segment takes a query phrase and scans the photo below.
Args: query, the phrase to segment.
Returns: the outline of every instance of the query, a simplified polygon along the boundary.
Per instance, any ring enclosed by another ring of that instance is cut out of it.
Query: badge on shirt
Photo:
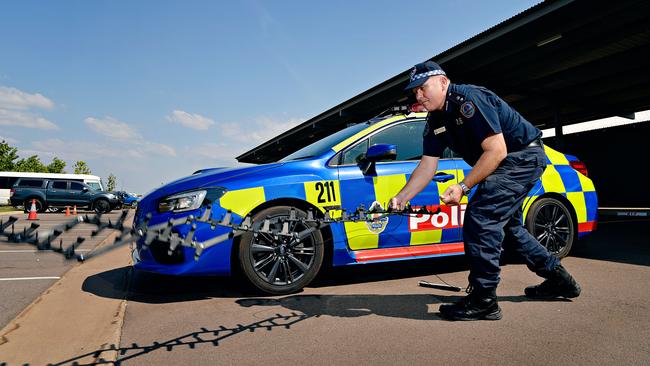
[[[472,117],[474,114],[476,109],[474,105],[471,101],[466,101],[466,102],[462,104],[460,108],[460,112],[464,117],[468,119]]]
[[[437,135],[446,131],[446,129],[444,126],[434,130],[434,134]]]

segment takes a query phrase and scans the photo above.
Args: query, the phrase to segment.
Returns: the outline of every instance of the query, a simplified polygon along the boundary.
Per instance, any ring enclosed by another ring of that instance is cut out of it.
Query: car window
[[[60,189],[64,190],[67,189],[67,182],[63,181],[55,181],[54,183],[53,181],[52,188],[55,189]]]
[[[402,123],[385,129],[370,137],[369,146],[380,144],[394,144],[397,148],[397,161],[417,160],[421,158],[422,154],[422,136],[425,125],[425,121],[419,120],[415,121]]]
[[[70,182],[70,190],[74,190],[79,191],[83,189],[84,187],[85,186],[81,183],[75,182]]]
[[[0,177],[0,189],[11,189],[18,179],[19,178],[13,177]]]
[[[17,186],[20,187],[30,187],[39,188],[43,186],[43,180],[41,179],[22,179],[18,182]]]
[[[96,190],[101,190],[100,184],[96,182],[88,182],[87,185]]]
[[[361,123],[346,128],[313,143],[281,159],[282,162],[319,156],[330,150],[334,146],[340,142],[369,126],[367,123]]]
[[[343,155],[343,159],[342,164],[355,164],[359,163],[359,159],[363,157],[367,151],[368,147],[368,139],[365,140],[346,151]]]

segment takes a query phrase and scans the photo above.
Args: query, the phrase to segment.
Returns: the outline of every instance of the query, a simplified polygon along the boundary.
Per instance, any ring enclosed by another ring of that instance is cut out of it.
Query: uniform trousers
[[[484,289],[495,288],[500,280],[500,258],[504,239],[509,243],[507,249],[512,249],[522,256],[528,268],[544,278],[561,262],[546,250],[523,226],[522,205],[528,193],[534,186],[546,168],[546,156],[542,146],[531,146],[519,151],[509,153],[494,172],[478,185],[468,204],[465,214],[463,232],[465,253],[469,260],[470,271],[468,283],[475,288]]]

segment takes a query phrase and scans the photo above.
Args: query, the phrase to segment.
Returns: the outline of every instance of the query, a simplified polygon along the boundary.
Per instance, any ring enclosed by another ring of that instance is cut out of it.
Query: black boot
[[[497,303],[496,288],[486,289],[477,289],[472,290],[467,296],[456,303],[452,304],[444,304],[440,306],[440,313],[443,318],[450,320],[498,320],[502,318],[501,310]]]
[[[543,282],[536,286],[530,286],[525,289],[525,295],[530,298],[549,299],[561,297],[568,298],[574,298],[580,296],[581,289],[575,280],[566,270],[562,265],[558,265],[555,269],[543,277],[548,278]]]

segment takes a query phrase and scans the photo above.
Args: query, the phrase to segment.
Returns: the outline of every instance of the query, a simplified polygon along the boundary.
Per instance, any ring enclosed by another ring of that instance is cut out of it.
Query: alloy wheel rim
[[[262,233],[254,235],[250,250],[250,259],[256,274],[267,283],[277,286],[283,286],[290,285],[301,279],[313,267],[315,256],[315,244],[314,240],[311,236],[303,240],[299,240],[294,238],[288,239],[284,239],[281,237],[274,238],[270,234]],[[305,224],[298,222],[289,222],[289,232],[299,232],[307,228]],[[281,226],[280,217],[270,219],[272,230],[280,230]]]
[[[570,226],[570,219],[564,210],[557,205],[552,203],[541,206],[537,213],[534,224],[534,237],[553,254],[557,254],[566,248],[570,240],[571,231]]]

